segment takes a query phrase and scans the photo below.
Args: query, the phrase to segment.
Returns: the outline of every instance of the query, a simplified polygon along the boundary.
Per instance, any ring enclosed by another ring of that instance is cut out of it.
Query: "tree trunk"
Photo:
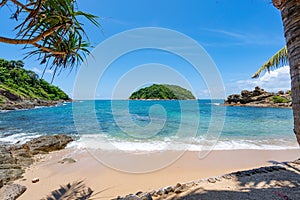
[[[284,28],[284,32],[286,40],[290,66],[291,85],[292,97],[292,104],[294,119],[294,132],[296,136],[299,146],[300,144],[300,0],[273,0],[274,6],[278,8],[281,12],[282,20]]]

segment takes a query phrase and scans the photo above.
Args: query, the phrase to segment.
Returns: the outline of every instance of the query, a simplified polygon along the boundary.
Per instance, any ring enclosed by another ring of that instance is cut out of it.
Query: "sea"
[[[80,149],[85,148],[107,150],[134,151],[145,151],[180,150],[200,151],[204,149],[225,150],[248,149],[294,149],[299,148],[293,132],[293,116],[292,109],[288,108],[229,107],[222,105],[223,100],[188,100],[184,101],[170,100],[90,100],[86,101],[76,101],[51,107],[40,107],[28,110],[0,111],[0,143],[24,143],[33,138],[44,135],[65,134],[73,136],[76,140],[67,147]]]

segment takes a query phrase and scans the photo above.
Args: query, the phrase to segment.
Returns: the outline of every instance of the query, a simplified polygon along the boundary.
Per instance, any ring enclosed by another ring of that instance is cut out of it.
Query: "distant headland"
[[[0,110],[9,110],[26,109],[33,108],[37,106],[52,106],[65,101],[71,101],[67,94],[57,87],[50,84],[46,81],[38,76],[34,71],[23,69],[24,64],[22,60],[16,61],[12,60],[12,61],[5,60],[0,58]]]
[[[242,93],[240,94],[233,94],[228,96],[224,103],[224,105],[231,106],[244,106],[263,107],[290,107],[292,106],[292,102],[291,91],[289,90],[285,92],[283,91],[278,91],[277,93],[269,92],[266,91],[257,86],[253,91],[244,90],[240,92]]]
[[[153,84],[151,86],[139,89],[139,90],[131,94],[130,98],[128,99],[135,100],[191,100],[196,99],[192,92],[186,89],[176,85],[160,84]]]

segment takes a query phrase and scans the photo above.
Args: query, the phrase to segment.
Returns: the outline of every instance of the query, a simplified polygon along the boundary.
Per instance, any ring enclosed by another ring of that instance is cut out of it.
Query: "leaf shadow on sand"
[[[200,184],[181,194],[175,194],[156,198],[156,200],[168,199],[169,200],[212,200],[237,199],[250,200],[259,199],[282,200],[293,200],[300,199],[300,158],[297,161],[280,163],[275,161],[270,161],[268,163],[277,164],[271,167],[266,167],[240,172],[236,172],[233,178],[227,183],[229,184],[224,186],[220,190],[212,189],[205,189],[205,185]],[[220,182],[210,183],[208,184],[220,184],[223,180]],[[230,181],[235,184],[233,187]],[[215,186],[218,188],[218,185]]]
[[[86,186],[83,180],[79,180],[81,181],[74,181],[76,182],[65,184],[67,185],[60,186],[60,188],[51,192],[52,193],[45,198],[41,199],[43,200],[88,200],[99,199],[95,196],[106,190],[95,193],[94,192],[91,188]]]

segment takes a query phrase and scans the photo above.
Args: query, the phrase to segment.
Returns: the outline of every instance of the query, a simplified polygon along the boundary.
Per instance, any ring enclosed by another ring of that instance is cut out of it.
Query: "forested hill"
[[[160,99],[169,100],[173,99],[182,100],[186,100],[195,99],[194,95],[188,90],[176,85],[170,85],[162,84],[164,85],[158,84],[153,84],[153,85],[141,89],[131,94],[132,95],[128,98],[131,99]]]
[[[65,93],[59,88],[50,84],[46,80],[42,79],[34,72],[23,68],[24,64],[22,61],[8,61],[0,58],[0,109],[12,109],[31,108],[37,106],[43,106],[52,105],[59,101],[66,100],[70,100],[67,94]]]

